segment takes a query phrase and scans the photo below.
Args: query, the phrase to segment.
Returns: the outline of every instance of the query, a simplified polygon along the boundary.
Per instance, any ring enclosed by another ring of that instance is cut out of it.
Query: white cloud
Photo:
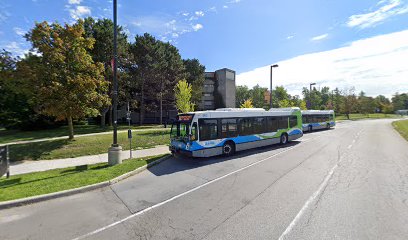
[[[230,0],[232,1],[228,1],[227,3],[232,4],[241,2],[241,0]]]
[[[229,7],[226,5],[224,5],[223,8],[226,9]]]
[[[68,3],[71,4],[79,4],[83,1],[81,0],[68,0]]]
[[[290,35],[285,38],[288,40],[289,40],[293,38],[295,36],[292,35]]]
[[[197,31],[203,28],[203,25],[198,23],[192,26],[192,27],[194,31]]]
[[[91,9],[87,6],[83,6],[79,5],[72,9],[69,9],[70,15],[73,19],[77,20],[86,16],[92,15],[91,14]]]
[[[317,41],[322,40],[328,37],[328,36],[327,32],[326,34],[321,34],[323,35],[316,36],[310,39],[312,41]]]
[[[20,36],[24,36],[26,33],[27,32],[22,29],[18,27],[14,27],[13,29],[16,34]]]
[[[202,11],[196,11],[195,14],[197,17],[203,17],[204,16],[204,12]]]
[[[387,19],[393,16],[408,13],[408,5],[401,6],[401,0],[383,0],[379,2],[378,1],[377,5],[382,5],[383,3],[387,4],[374,11],[369,13],[353,15],[349,17],[347,24],[348,27],[357,27],[362,29],[375,26],[383,22]]]
[[[309,83],[316,82],[318,87],[328,86],[333,89],[337,87],[341,89],[346,87],[355,86],[357,91],[363,90],[370,96],[375,96],[381,94],[389,97],[396,92],[408,92],[408,69],[406,65],[406,59],[408,59],[408,30],[397,32],[360,40],[353,42],[348,46],[328,51],[303,55],[278,62],[279,67],[274,69],[273,76],[273,86],[283,85],[292,94],[301,95],[301,91],[303,87],[307,87]],[[270,65],[258,68],[251,71],[242,73],[237,75],[237,85],[246,85],[250,87],[258,84],[264,87],[269,87],[270,71]]]
[[[11,41],[13,42],[10,42],[3,47],[6,50],[12,53],[17,56],[22,57],[29,52],[28,48],[26,48],[20,43],[15,41]]]

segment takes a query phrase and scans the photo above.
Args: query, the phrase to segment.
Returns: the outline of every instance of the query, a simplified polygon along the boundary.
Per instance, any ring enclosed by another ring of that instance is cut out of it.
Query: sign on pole
[[[7,178],[9,178],[9,162],[8,149],[8,145],[3,145],[5,146],[0,146],[0,177],[1,177],[5,174],[7,174]]]

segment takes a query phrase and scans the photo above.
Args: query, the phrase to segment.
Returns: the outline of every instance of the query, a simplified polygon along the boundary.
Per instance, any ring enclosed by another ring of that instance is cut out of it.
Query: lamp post
[[[309,96],[309,109],[312,108],[312,99],[311,101],[312,95],[312,86],[317,84],[315,83],[310,83],[309,86],[310,84],[309,89],[310,87]]]
[[[117,70],[117,0],[113,0],[113,20],[114,24],[113,35],[114,33],[113,40],[113,143],[109,149],[108,156],[108,161],[110,165],[114,165],[122,163],[122,160],[120,154],[122,150],[121,146],[117,143],[117,115],[118,93]]]
[[[279,67],[278,66],[278,64],[273,64],[275,65],[271,65],[270,72],[270,108],[271,108],[273,107],[272,102],[272,74],[273,68]]]

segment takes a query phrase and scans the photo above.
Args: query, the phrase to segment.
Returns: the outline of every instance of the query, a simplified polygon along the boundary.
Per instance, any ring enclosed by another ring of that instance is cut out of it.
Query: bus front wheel
[[[287,144],[288,142],[288,135],[285,133],[281,135],[280,139],[280,143],[283,145]]]
[[[228,156],[230,156],[234,154],[235,150],[235,145],[231,142],[230,141],[226,142],[223,146],[223,155]]]

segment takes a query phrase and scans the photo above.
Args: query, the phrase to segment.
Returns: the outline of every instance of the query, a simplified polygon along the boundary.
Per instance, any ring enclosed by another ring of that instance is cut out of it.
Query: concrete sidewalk
[[[71,158],[50,160],[26,161],[16,162],[11,163],[10,170],[10,174],[14,175],[26,173],[44,171],[54,169],[70,167],[78,166],[83,165],[100,163],[104,162],[108,162],[108,154],[106,153],[104,154],[84,156],[75,158]],[[152,156],[170,153],[168,146],[162,145],[149,149],[135,150],[132,151],[133,158],[136,158]],[[129,150],[125,150],[121,152],[122,159],[128,159],[130,154]]]

